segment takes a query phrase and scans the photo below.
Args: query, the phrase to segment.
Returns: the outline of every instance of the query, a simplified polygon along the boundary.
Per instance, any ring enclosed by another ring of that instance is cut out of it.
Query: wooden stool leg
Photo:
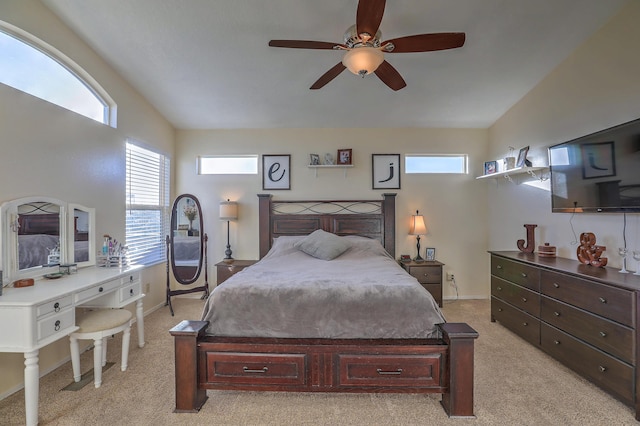
[[[128,364],[128,356],[130,343],[131,325],[130,323],[129,326],[123,330],[122,347],[122,352],[121,371],[126,371]]]
[[[95,388],[99,388],[101,386],[102,376],[102,353],[103,341],[102,337],[94,340],[94,380]]]
[[[81,378],[80,358],[79,349],[79,344],[78,339],[74,337],[70,337],[70,348],[72,365],[74,380],[75,382],[79,382]]]

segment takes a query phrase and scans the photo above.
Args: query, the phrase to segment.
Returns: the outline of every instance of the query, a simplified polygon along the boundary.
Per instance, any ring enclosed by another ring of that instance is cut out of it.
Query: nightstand
[[[429,261],[417,262],[413,261],[407,262],[399,262],[402,267],[411,275],[415,277],[425,289],[429,291],[440,307],[442,307],[442,302],[443,298],[442,293],[442,269],[443,263],[436,261]]]
[[[251,265],[255,264],[258,260],[234,260],[234,263],[226,263],[222,261],[216,264],[217,274],[217,285],[219,285],[236,273]]]

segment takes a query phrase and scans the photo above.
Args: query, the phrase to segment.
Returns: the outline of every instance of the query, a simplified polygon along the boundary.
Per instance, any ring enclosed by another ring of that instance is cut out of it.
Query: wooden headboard
[[[308,200],[288,201],[274,201],[271,194],[258,194],[259,200],[259,254],[260,258],[264,257],[270,249],[274,238],[281,236],[307,235],[318,229],[320,229],[340,235],[358,235],[378,239],[391,256],[395,258],[395,193],[384,193],[382,200],[362,200],[312,201]]]

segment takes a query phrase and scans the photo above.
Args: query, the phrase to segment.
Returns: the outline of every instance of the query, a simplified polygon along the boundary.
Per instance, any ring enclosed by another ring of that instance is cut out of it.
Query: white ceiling
[[[388,0],[380,29],[384,40],[415,34],[442,32],[466,32],[466,42],[463,48],[439,52],[386,54],[385,58],[405,79],[407,87],[397,92],[392,91],[373,74],[362,79],[345,71],[321,90],[308,89],[322,74],[342,60],[340,51],[272,48],[267,45],[269,39],[294,39],[342,42],[345,29],[354,24],[358,0],[294,1],[290,0],[41,0],[158,109],[178,129],[244,128],[443,127],[488,127],[493,123],[620,9],[626,0]]]

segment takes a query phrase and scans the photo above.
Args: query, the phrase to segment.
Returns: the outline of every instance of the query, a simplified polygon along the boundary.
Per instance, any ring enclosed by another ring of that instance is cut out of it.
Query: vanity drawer
[[[349,387],[404,387],[408,386],[419,387],[435,387],[440,385],[442,354],[435,353],[433,354],[407,355],[372,355],[368,354],[362,355],[353,354],[343,355],[337,355],[338,369],[338,386]]]
[[[75,294],[75,303],[80,304],[84,302],[100,296],[111,292],[120,286],[120,280],[113,280],[101,284],[87,289],[79,292]]]
[[[427,284],[441,284],[442,280],[442,266],[411,266],[409,269],[409,273],[417,279],[420,283]]]
[[[549,271],[543,271],[541,278],[541,292],[553,298],[581,308],[630,327],[634,325],[633,317],[635,310],[633,292],[599,283]]]
[[[499,278],[492,276],[491,279],[491,294],[496,297],[516,307],[537,317],[540,312],[540,294]]]
[[[540,345],[540,320],[512,306],[497,298],[492,296],[491,301],[491,312],[494,319],[499,322],[505,327],[512,331],[528,342],[536,346]]]
[[[141,284],[139,280],[132,283],[134,284],[127,285],[120,289],[120,302],[123,303],[140,295],[141,293]]]
[[[634,333],[633,329],[595,315],[567,304],[542,296],[541,319],[546,322],[594,346],[631,364],[635,364],[633,357],[633,343]]]
[[[616,395],[628,403],[633,401],[633,381],[634,374],[633,367],[551,326],[542,323],[541,338],[542,349],[567,366],[606,390]]]
[[[74,326],[75,313],[73,309],[67,309],[56,314],[37,321],[37,339],[38,343],[47,338]]]
[[[68,295],[41,304],[36,307],[36,314],[37,318],[50,314],[50,313],[59,312],[71,306],[72,302],[72,295]]]
[[[494,255],[491,258],[491,274],[511,282],[538,292],[540,289],[540,270],[536,268],[523,263],[513,261]]]
[[[305,385],[306,359],[306,354],[279,354],[257,353],[213,352],[206,352],[207,382],[219,384],[283,385]]]
[[[134,272],[136,273],[132,273],[128,274],[121,278],[121,282],[123,285],[130,284],[131,284],[137,281],[138,283],[140,280],[140,273],[138,272]]]

